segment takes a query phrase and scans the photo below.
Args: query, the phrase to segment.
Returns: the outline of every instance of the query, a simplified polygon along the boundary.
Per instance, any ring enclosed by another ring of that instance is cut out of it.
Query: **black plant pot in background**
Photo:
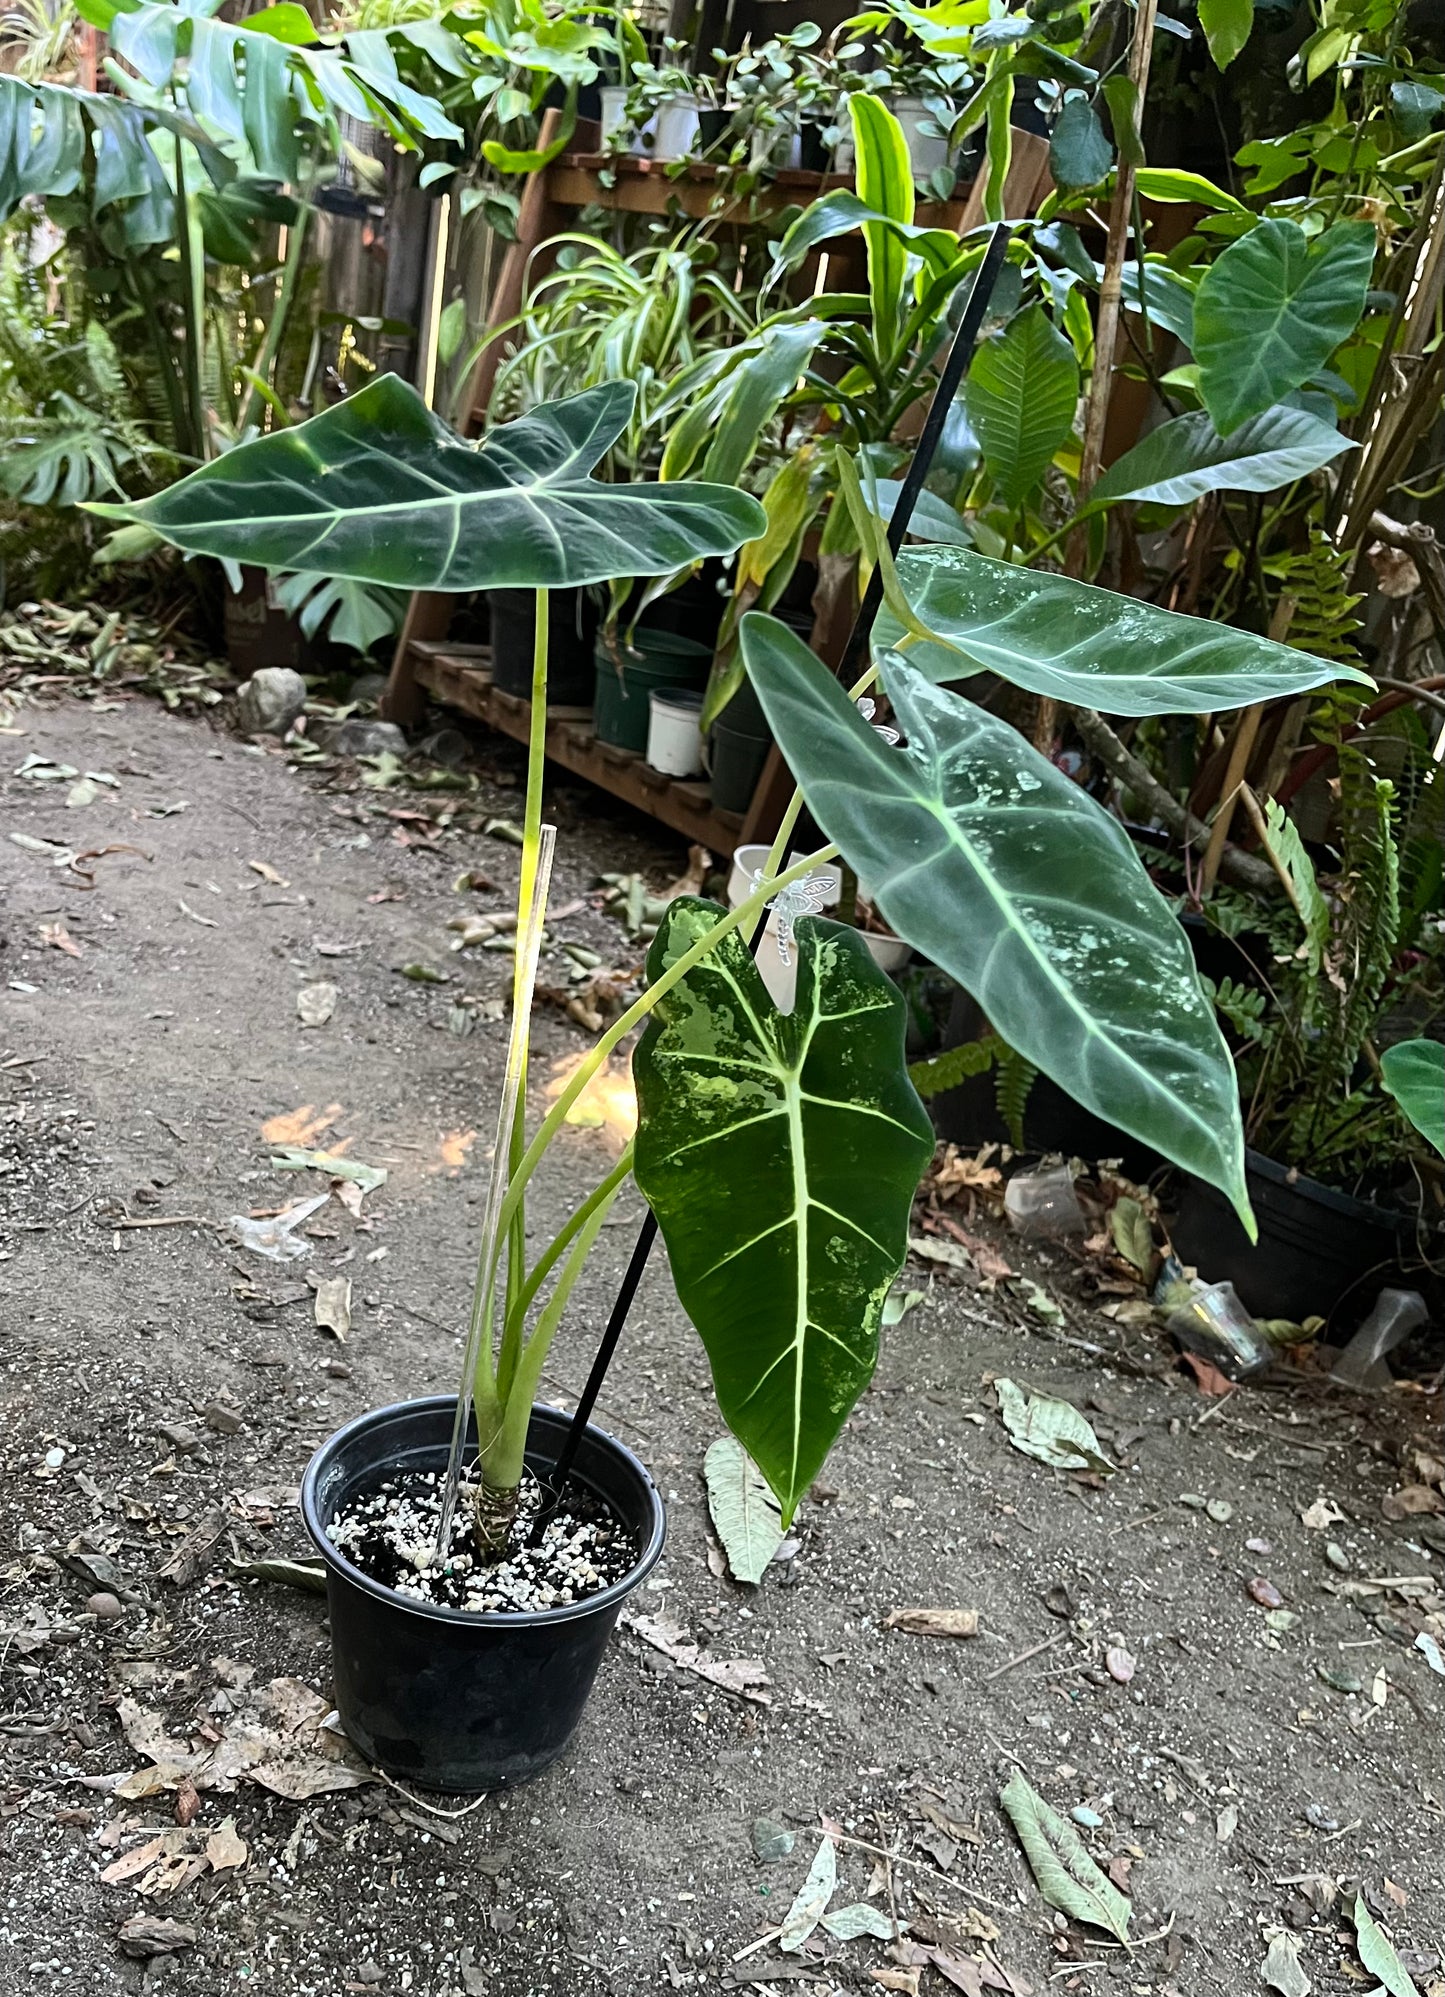
[[[593,677],[592,653],[599,617],[598,605],[588,592],[579,589],[551,591],[549,598],[548,706],[590,706]],[[529,700],[531,693],[535,631],[535,592],[528,589],[497,589],[489,592],[493,683],[499,690]]]
[[[1383,1286],[1397,1280],[1400,1264],[1411,1262],[1412,1229],[1408,1219],[1326,1186],[1252,1151],[1246,1153],[1247,1182],[1261,1237],[1253,1245],[1223,1194],[1199,1180],[1187,1179],[1172,1237],[1176,1252],[1208,1281],[1230,1280],[1254,1316],[1299,1321],[1312,1315],[1330,1320],[1331,1342],[1365,1316]]]
[[[368,1762],[427,1788],[454,1793],[481,1793],[534,1778],[563,1752],[573,1735],[622,1604],[653,1569],[663,1550],[666,1520],[660,1494],[645,1468],[630,1451],[597,1428],[586,1429],[573,1475],[622,1519],[640,1549],[637,1562],[623,1579],[583,1602],[546,1611],[473,1614],[416,1602],[366,1575],[329,1541],[325,1527],[346,1504],[400,1472],[440,1471],[447,1462],[456,1398],[437,1396],[374,1410],[342,1428],[317,1450],[304,1476],[301,1497],[303,1518],[326,1566],[335,1700],[347,1733]],[[528,1465],[543,1476],[556,1460],[570,1417],[540,1405],[533,1409],[527,1452]]]

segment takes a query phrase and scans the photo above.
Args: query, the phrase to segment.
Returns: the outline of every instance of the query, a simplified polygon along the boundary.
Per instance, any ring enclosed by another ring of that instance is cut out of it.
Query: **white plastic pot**
[[[912,957],[912,946],[894,936],[864,932],[864,941],[876,964],[885,972],[890,974],[902,968]]]
[[[655,115],[653,139],[649,150],[655,160],[676,160],[691,157],[700,151],[700,119],[698,102],[693,96],[679,93],[662,102]]]
[[[628,87],[623,85],[604,85],[600,92],[600,145],[603,150],[609,149],[609,139],[625,122]],[[647,122],[640,133],[634,136],[629,149],[633,154],[641,154],[651,149],[648,142],[655,131],[655,119]]]
[[[703,748],[700,717],[704,697],[702,692],[684,688],[665,688],[651,691],[646,761],[664,775],[686,778],[701,774],[703,766]]]
[[[923,181],[939,168],[950,165],[953,153],[947,136],[919,130],[923,122],[936,122],[921,98],[901,97],[886,100],[902,129],[908,149],[913,177]],[[856,149],[849,119],[845,109],[841,114],[842,132],[835,155],[834,168],[841,173],[852,172],[856,164]]]
[[[904,134],[915,179],[926,179],[936,171],[949,165],[952,155],[949,139],[946,133],[925,132],[920,129],[921,125],[938,123],[922,99],[915,97],[900,97],[891,107]]]

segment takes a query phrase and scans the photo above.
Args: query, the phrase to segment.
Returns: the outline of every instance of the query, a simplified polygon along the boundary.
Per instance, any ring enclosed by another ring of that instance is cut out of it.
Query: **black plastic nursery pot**
[[[1300,1321],[1311,1315],[1333,1320],[1339,1313],[1342,1327],[1366,1314],[1382,1286],[1391,1281],[1408,1246],[1409,1220],[1322,1184],[1251,1150],[1246,1155],[1246,1181],[1259,1228],[1259,1243],[1251,1245],[1239,1220],[1221,1192],[1199,1180],[1187,1179],[1171,1237],[1176,1253],[1210,1282],[1228,1280],[1254,1316]]]
[[[754,689],[744,680],[713,725],[709,738],[712,802],[717,809],[745,815],[764,768],[773,738]]]
[[[590,706],[593,686],[593,648],[599,616],[597,605],[585,590],[556,590],[549,594],[548,645],[548,706]],[[493,684],[503,692],[530,700],[535,646],[535,592],[528,589],[497,589],[489,592]]]
[[[427,1788],[450,1793],[478,1794],[532,1779],[562,1754],[574,1734],[621,1607],[656,1565],[663,1549],[666,1521],[662,1498],[645,1467],[624,1445],[589,1425],[579,1448],[573,1476],[612,1509],[633,1534],[640,1556],[626,1576],[585,1601],[551,1610],[474,1614],[415,1601],[367,1575],[332,1544],[325,1529],[341,1508],[397,1473],[441,1470],[447,1462],[456,1398],[437,1396],[383,1407],[351,1422],[322,1444],[306,1469],[300,1496],[305,1523],[326,1567],[335,1701],[347,1734],[370,1764]],[[533,1409],[527,1449],[528,1466],[543,1477],[556,1459],[571,1418],[540,1404]]]

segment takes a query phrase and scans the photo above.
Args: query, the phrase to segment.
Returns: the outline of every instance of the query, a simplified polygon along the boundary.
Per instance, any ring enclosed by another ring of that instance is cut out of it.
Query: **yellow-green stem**
[[[505,1228],[524,1197],[525,1187],[569,1111],[614,1050],[652,1010],[655,1004],[715,948],[724,936],[751,921],[778,892],[836,855],[838,848],[829,845],[776,877],[765,880],[745,902],[732,911],[667,969],[601,1037],[566,1084],[548,1112],[514,1174],[502,1206],[501,1221]]]

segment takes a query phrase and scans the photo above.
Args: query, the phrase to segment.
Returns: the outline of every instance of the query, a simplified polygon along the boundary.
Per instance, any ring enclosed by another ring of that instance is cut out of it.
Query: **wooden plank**
[[[636,752],[597,741],[590,728],[590,711],[569,707],[549,710],[546,749],[550,760],[645,812],[690,841],[700,842],[721,857],[729,857],[738,841],[742,822],[736,814],[715,811],[704,784],[671,778],[651,768]],[[493,687],[489,672],[460,649],[433,645],[417,652],[412,660],[416,683],[464,713],[524,743],[530,726],[530,702]]]
[[[421,720],[425,702],[415,674],[416,654],[413,648],[420,642],[444,638],[450,623],[452,612],[451,597],[440,593],[418,592],[412,596],[398,637],[386,688],[379,704],[380,715],[404,727],[414,726]]]

